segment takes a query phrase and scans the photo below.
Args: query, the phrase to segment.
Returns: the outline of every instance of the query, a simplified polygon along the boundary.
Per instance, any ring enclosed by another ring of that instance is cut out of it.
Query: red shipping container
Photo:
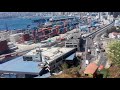
[[[23,41],[29,41],[30,39],[30,38],[29,34],[24,34],[23,37]]]
[[[0,41],[0,50],[1,52],[9,49],[8,44],[7,46],[7,41],[6,40],[4,41]]]

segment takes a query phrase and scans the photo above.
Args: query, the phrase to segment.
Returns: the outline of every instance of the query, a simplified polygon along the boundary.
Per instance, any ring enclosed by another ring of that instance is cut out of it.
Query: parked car
[[[105,48],[104,50],[102,47],[101,52],[105,52]]]
[[[100,49],[98,48],[96,48],[97,53],[100,53]]]

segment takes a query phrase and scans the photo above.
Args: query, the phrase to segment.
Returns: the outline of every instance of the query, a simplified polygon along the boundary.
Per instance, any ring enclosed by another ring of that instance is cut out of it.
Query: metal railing
[[[104,29],[112,28],[110,27],[114,26],[114,20],[113,22],[100,29],[92,33],[91,33],[88,35],[83,38],[85,38],[89,37],[100,32],[106,30]]]

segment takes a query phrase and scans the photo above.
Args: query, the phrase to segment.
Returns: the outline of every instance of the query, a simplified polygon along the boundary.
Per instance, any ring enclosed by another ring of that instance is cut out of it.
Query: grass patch
[[[104,69],[102,70],[98,73],[103,74],[103,78],[107,78],[108,74],[108,70],[106,69]]]

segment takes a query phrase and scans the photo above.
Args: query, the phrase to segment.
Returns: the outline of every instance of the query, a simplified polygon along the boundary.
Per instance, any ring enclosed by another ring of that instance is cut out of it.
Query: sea
[[[44,18],[36,17],[30,17],[32,18],[24,17],[21,17],[17,18],[10,18],[0,19],[0,30],[4,30],[8,29],[9,30],[13,30],[26,29],[27,29],[29,24],[29,28],[32,28],[39,26],[38,25],[38,23],[34,23],[33,20],[36,20],[41,19],[42,24],[43,23],[46,21],[42,21],[43,19]],[[45,19],[48,19],[50,17],[45,17]]]

